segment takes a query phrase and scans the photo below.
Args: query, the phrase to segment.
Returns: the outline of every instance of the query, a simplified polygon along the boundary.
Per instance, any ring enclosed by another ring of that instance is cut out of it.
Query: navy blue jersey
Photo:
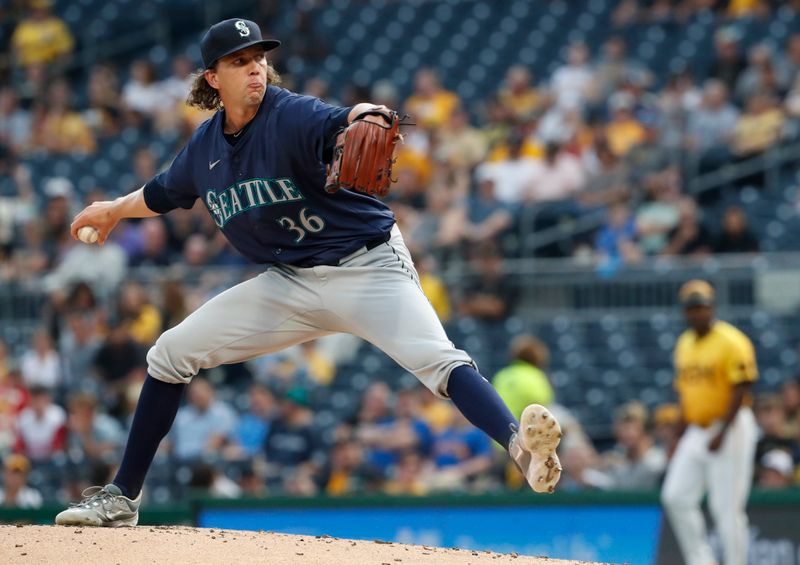
[[[373,197],[349,190],[340,190],[332,194],[325,192],[325,161],[336,133],[346,124],[350,109],[329,105],[316,98],[296,94],[275,86],[269,86],[259,110],[233,146],[223,136],[224,111],[220,111],[200,126],[166,171],[156,176],[144,189],[147,206],[160,214],[177,207],[190,209],[198,197],[202,200],[218,226],[234,247],[250,260],[257,263],[282,263],[305,267],[323,264],[334,264],[369,241],[388,233],[395,221],[392,213],[385,204]]]

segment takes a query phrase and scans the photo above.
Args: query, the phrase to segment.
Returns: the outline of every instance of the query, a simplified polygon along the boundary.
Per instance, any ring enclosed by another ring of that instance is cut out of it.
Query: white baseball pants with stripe
[[[150,375],[165,382],[188,383],[200,369],[244,361],[333,333],[341,332],[353,334],[374,344],[416,377],[437,396],[446,397],[447,381],[452,368],[474,363],[465,352],[455,348],[448,338],[435,312],[421,289],[418,276],[398,228],[394,226],[389,241],[370,250],[362,249],[345,258],[340,265],[299,268],[282,265],[271,266],[264,272],[227,290],[208,301],[175,327],[163,333],[147,354]]]
[[[718,424],[707,428],[691,425],[681,438],[668,468],[661,495],[661,499],[687,565],[713,565],[717,563],[708,540],[707,532],[700,506],[703,495],[708,492],[709,509],[716,526],[723,547],[724,565],[746,565],[748,553],[748,521],[746,513],[746,504],[751,485],[757,436],[757,424],[750,408],[742,407],[729,428],[717,453],[709,452],[707,445],[720,429]]]

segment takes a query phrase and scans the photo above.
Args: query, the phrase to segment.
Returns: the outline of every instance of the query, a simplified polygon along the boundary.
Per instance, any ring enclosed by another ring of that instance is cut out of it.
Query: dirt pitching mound
[[[511,555],[480,551],[460,550],[374,541],[361,541],[335,538],[172,526],[140,526],[133,528],[99,528],[19,525],[15,526],[0,526],[0,562],[20,564],[120,564],[212,564],[253,563],[321,565],[408,565],[425,564],[448,565],[490,564],[539,565],[584,565],[579,562]]]

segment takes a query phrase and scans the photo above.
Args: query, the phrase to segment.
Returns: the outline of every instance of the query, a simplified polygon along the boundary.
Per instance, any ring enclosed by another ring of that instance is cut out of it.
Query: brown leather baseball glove
[[[388,193],[390,185],[394,181],[391,177],[395,146],[402,138],[399,132],[401,120],[396,112],[375,108],[357,116],[352,122],[338,134],[332,160],[327,176],[325,190],[332,193],[341,188],[346,188],[381,197]],[[364,119],[369,114],[383,117],[384,125]]]

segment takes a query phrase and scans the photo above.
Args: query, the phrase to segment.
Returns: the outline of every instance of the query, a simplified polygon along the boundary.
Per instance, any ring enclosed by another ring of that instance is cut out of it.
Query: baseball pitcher
[[[148,374],[139,399],[122,462],[112,484],[88,488],[82,501],[57,515],[56,524],[112,526],[137,524],[143,481],[159,444],[173,423],[184,388],[200,370],[249,359],[336,332],[348,332],[373,343],[413,374],[435,395],[451,399],[470,422],[506,447],[535,492],[552,492],[562,472],[555,450],[561,435],[559,424],[543,406],[531,405],[517,421],[488,382],[478,372],[469,355],[453,346],[421,289],[417,273],[391,211],[379,199],[390,187],[392,152],[399,139],[397,112],[367,103],[342,108],[279,88],[279,77],[266,60],[266,52],[279,46],[279,41],[263,38],[257,24],[244,19],[228,19],[209,28],[200,45],[205,68],[196,78],[188,103],[217,112],[197,129],[169,167],[138,190],[116,200],[93,203],[77,215],[71,227],[73,237],[102,244],[120,219],[160,215],[177,208],[191,208],[199,198],[227,239],[247,258],[266,267],[262,273],[212,298],[177,326],[162,334],[147,355]]]

